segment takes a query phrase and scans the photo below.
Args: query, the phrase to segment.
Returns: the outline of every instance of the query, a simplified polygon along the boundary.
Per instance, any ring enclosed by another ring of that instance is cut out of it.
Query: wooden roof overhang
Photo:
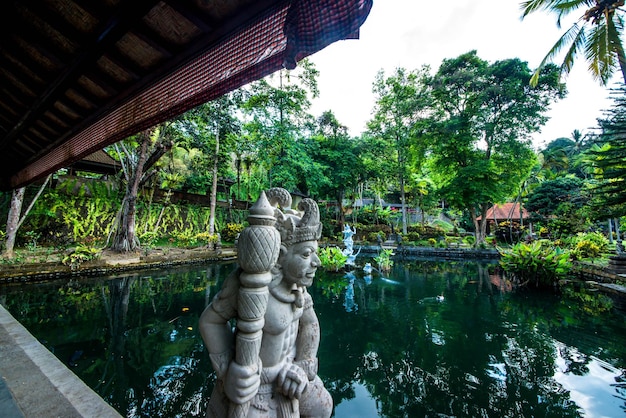
[[[122,169],[121,164],[104,151],[101,149],[75,162],[68,167],[72,172],[79,171],[84,171],[96,174],[109,174],[113,175],[117,173]]]
[[[293,69],[297,61],[338,40],[356,37],[372,6],[372,0],[5,0],[0,7],[0,189],[7,190],[25,185],[119,140],[171,118],[183,112],[284,67]]]

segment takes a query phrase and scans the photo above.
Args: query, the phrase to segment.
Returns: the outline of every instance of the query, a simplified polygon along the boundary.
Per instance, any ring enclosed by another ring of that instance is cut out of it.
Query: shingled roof
[[[80,159],[104,147],[284,67],[294,68],[297,61],[338,40],[356,37],[372,6],[371,0],[7,0],[0,5],[0,188],[6,190],[21,186]]]
[[[505,203],[503,204],[497,204],[488,209],[486,216],[487,220],[494,220],[494,219],[498,222],[506,220],[520,220],[520,205],[517,203]],[[526,219],[530,217],[529,213],[526,209],[522,207],[522,219]],[[480,219],[481,217],[477,218]]]

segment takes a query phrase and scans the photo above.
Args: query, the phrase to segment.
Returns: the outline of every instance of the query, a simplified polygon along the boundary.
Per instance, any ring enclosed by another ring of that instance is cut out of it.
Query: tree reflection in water
[[[321,324],[320,374],[334,398],[337,417],[466,416],[512,417],[525,416],[575,417],[580,416],[623,415],[626,395],[623,372],[626,362],[626,327],[623,313],[611,312],[595,317],[556,296],[523,291],[511,292],[511,286],[498,273],[495,265],[470,262],[407,260],[397,262],[388,277],[366,277],[357,269],[347,275],[318,273],[317,284],[311,289]],[[196,328],[198,317],[234,266],[217,264],[124,276],[116,279],[95,279],[36,285],[0,287],[0,299],[25,326],[117,410],[129,417],[204,416],[205,403],[214,383],[209,360]]]
[[[560,302],[557,296],[527,292],[509,293],[512,288],[497,272],[494,265],[466,262],[448,262],[414,261],[396,265],[391,276],[393,282],[375,279],[369,287],[362,281],[346,281],[345,286],[359,301],[359,312],[339,313],[335,306],[315,300],[322,325],[321,375],[326,376],[325,385],[333,389],[338,415],[342,417],[342,404],[367,402],[367,398],[354,398],[357,385],[364,385],[378,406],[367,416],[492,416],[497,417],[544,416],[567,417],[623,414],[626,396],[623,379],[625,330],[624,315],[616,312],[613,318],[588,316],[570,307],[571,301]],[[608,359],[612,380],[604,383],[604,391],[592,393],[597,397],[593,405],[575,402],[574,392],[586,389],[565,387],[561,375],[582,373],[588,381],[596,377],[585,375],[585,365],[599,361],[598,357]],[[584,334],[585,347],[580,347],[581,340],[571,337],[572,332]],[[567,351],[577,352],[574,360]],[[320,277],[321,288],[325,283],[324,277]]]

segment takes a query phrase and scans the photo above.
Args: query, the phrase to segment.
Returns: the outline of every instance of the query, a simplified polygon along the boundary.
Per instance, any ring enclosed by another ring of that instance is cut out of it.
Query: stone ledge
[[[8,416],[9,412],[19,410],[25,418],[53,417],[74,418],[82,417],[121,418],[121,415],[73,373],[64,364],[33,337],[4,307],[0,304],[0,372],[13,398],[13,403],[5,403],[3,409],[0,409],[0,416]]]
[[[0,266],[0,284],[33,282],[70,277],[91,276],[113,274],[128,271],[159,268],[165,268],[173,266],[188,264],[196,264],[214,261],[230,261],[236,259],[236,248],[224,248],[219,251],[203,249],[181,250],[173,250],[166,253],[157,253],[144,255],[134,254],[130,255],[108,256],[86,262],[80,265],[77,269],[73,270],[68,266],[58,263],[40,263]]]

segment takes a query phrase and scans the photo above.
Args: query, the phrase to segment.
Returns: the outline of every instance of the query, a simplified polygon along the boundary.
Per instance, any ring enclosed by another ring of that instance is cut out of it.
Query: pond
[[[626,410],[626,314],[613,309],[596,315],[590,304],[530,290],[512,292],[493,264],[470,261],[443,261],[408,259],[397,262],[390,274],[365,276],[360,268],[347,275],[318,272],[316,284],[311,288],[321,325],[320,375],[335,401],[335,418],[451,416],[464,417],[516,417],[525,416],[576,417],[623,417]],[[86,279],[0,287],[0,300],[35,336],[118,411],[127,417],[184,417],[203,416],[207,398],[214,383],[210,362],[197,330],[198,317],[236,264],[214,264],[140,273],[114,278]]]

